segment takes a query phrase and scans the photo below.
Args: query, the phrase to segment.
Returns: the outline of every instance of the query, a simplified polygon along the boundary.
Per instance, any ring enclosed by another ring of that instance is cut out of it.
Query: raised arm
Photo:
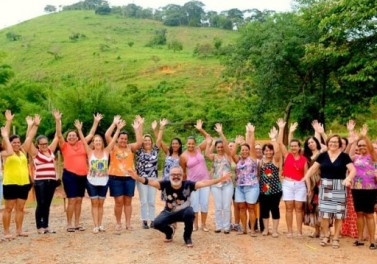
[[[210,160],[213,161],[214,159],[214,155],[213,153],[215,141],[214,139],[213,141],[211,137],[207,137],[209,138],[206,138],[206,143],[207,143],[205,152],[205,156]]]
[[[239,145],[243,144],[245,141],[243,137],[244,136],[238,135],[237,134],[235,141],[235,145],[232,151],[231,152],[231,156],[234,162],[237,163],[239,160],[239,156],[237,154],[237,150]]]
[[[355,151],[355,147],[354,143],[355,143],[358,137],[357,133],[354,129],[356,124],[354,120],[349,120],[346,125],[348,133],[348,145],[344,151],[346,153],[350,153],[350,156],[353,157]],[[351,155],[351,151],[353,152]]]
[[[134,129],[136,138],[136,142],[131,144],[131,150],[134,152],[138,150],[142,145],[143,139],[143,132],[144,118],[138,115],[135,119],[132,125],[133,129]]]
[[[82,129],[83,123],[78,120],[75,120],[74,125],[76,128],[78,132],[80,140],[81,140],[84,146],[85,150],[87,154],[87,156],[90,156],[92,152],[92,150],[89,146],[88,143],[85,138],[83,134]]]
[[[218,123],[216,123],[215,126],[215,130],[219,135],[223,143],[224,149],[225,154],[227,154],[230,158],[231,156],[231,152],[228,145],[228,142],[223,132],[223,129],[222,124]]]
[[[109,144],[113,138],[112,135],[113,132],[117,125],[121,119],[121,117],[120,115],[116,115],[115,117],[114,115],[113,121],[112,123],[106,131],[105,134],[105,139],[107,144]]]
[[[276,140],[277,140],[278,132],[274,125],[269,132],[268,134],[270,139],[270,143],[273,145],[274,151],[274,161],[275,165],[279,164],[281,159],[281,152],[280,147]]]
[[[9,134],[6,127],[1,127],[1,134],[3,141],[2,139],[3,149],[1,152],[1,156],[4,157],[10,156],[14,154],[14,153],[13,149],[9,140]]]
[[[298,123],[296,122],[293,123],[292,122],[289,128],[288,140],[288,144],[290,144],[291,141],[294,137],[294,133],[296,130],[298,126]]]
[[[120,133],[122,129],[125,125],[126,124],[124,120],[120,120],[117,124],[117,128],[115,133],[110,142],[105,149],[106,152],[109,153],[110,153],[113,148]]]
[[[288,153],[288,151],[286,147],[283,142],[284,130],[286,123],[282,118],[280,118],[277,120],[277,124],[279,128],[278,139],[277,137],[277,142],[279,145],[279,147],[283,156],[286,157]]]
[[[203,128],[203,121],[199,119],[199,121],[198,119],[195,126],[194,126],[201,134],[205,139],[210,136]],[[204,140],[199,146],[200,150],[203,151],[205,150],[206,146],[206,140]]]
[[[27,124],[26,137],[27,137],[30,132],[31,131],[33,126],[34,126],[34,121],[33,117],[29,116],[28,115],[25,119]]]
[[[29,115],[26,119],[28,124],[29,130],[24,143],[23,142],[22,148],[27,152],[33,157],[34,157],[37,155],[38,151],[34,145],[33,142],[34,139],[41,121],[41,119],[39,115],[35,115],[33,120]],[[32,121],[32,124],[29,126],[29,122]]]
[[[169,146],[164,143],[163,140],[163,135],[161,135],[161,140],[160,145],[162,146],[158,146],[162,148],[163,152],[167,155],[169,154]],[[163,128],[168,124],[168,120],[167,119],[164,119],[160,120],[160,130],[161,128],[162,126]],[[157,131],[157,121],[156,124],[156,132],[154,128],[153,130],[153,125],[154,125],[152,122],[152,128],[157,139],[158,139],[159,133],[159,131]]]
[[[12,134],[11,133],[11,127],[12,121],[14,117],[14,113],[13,115],[10,110],[6,110],[5,113],[5,117],[6,121],[5,128],[7,132],[8,135]]]
[[[103,117],[102,114],[98,113],[95,115],[93,115],[94,121],[89,133],[84,139],[86,142],[87,143],[89,143],[91,139],[92,139],[95,134],[97,128],[100,121]]]
[[[157,147],[161,148],[162,144],[162,140],[164,129],[167,123],[168,123],[167,119],[163,118],[165,119],[160,120],[160,125],[159,130],[157,135],[156,144]]]
[[[61,113],[56,109],[54,110],[53,111],[53,115],[55,120],[56,128],[56,136],[58,139],[59,146],[62,147],[65,141],[62,132],[62,123],[61,119],[62,117],[62,113]]]
[[[257,159],[257,157],[255,149],[255,126],[254,126],[250,123],[249,122],[246,126],[247,143],[249,144],[250,148],[250,157],[253,159]]]
[[[180,154],[179,161],[179,163],[182,169],[183,173],[183,179],[186,180],[187,178],[187,158],[184,152],[181,156]]]

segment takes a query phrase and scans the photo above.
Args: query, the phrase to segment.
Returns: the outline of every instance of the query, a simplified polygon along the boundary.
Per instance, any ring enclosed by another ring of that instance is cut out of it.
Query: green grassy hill
[[[71,127],[74,118],[81,118],[86,123],[90,122],[92,112],[105,112],[106,118],[102,130],[110,122],[112,115],[120,112],[129,123],[135,114],[142,114],[148,121],[166,116],[172,122],[167,134],[192,134],[192,122],[201,117],[210,126],[219,121],[225,123],[229,127],[242,129],[247,120],[248,115],[238,101],[242,96],[230,91],[227,85],[221,82],[221,73],[223,68],[216,57],[203,58],[193,57],[193,51],[197,44],[209,44],[213,46],[214,38],[221,39],[223,47],[234,42],[239,33],[211,28],[167,27],[156,21],[124,18],[125,17],[95,15],[93,11],[67,11],[39,17],[0,31],[0,50],[6,53],[3,63],[9,64],[16,75],[7,86],[8,92],[15,92],[8,97],[3,95],[3,105],[12,109],[21,116],[39,111],[51,122],[48,112],[55,106],[64,113],[64,128]],[[174,52],[165,46],[151,48],[145,46],[154,35],[155,30],[167,28],[167,42],[178,39],[183,45],[183,50]],[[20,35],[20,39],[13,41],[6,37],[9,33]],[[37,91],[41,96],[33,95]],[[50,131],[46,124],[45,131]],[[16,95],[22,98],[15,99]]]

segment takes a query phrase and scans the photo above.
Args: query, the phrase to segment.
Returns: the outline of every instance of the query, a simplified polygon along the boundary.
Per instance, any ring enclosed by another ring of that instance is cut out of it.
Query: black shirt
[[[330,179],[345,179],[346,175],[347,169],[346,165],[353,162],[352,161],[349,155],[343,152],[341,152],[334,162],[331,162],[328,152],[327,151],[322,153],[318,156],[316,162],[320,163],[321,178]]]
[[[169,181],[160,181],[160,186],[162,193],[162,198],[166,201],[165,210],[170,211],[178,211],[187,207],[190,206],[190,196],[191,192],[195,191],[195,182],[189,181],[182,181],[182,185],[179,189],[175,189],[171,186],[171,182]]]

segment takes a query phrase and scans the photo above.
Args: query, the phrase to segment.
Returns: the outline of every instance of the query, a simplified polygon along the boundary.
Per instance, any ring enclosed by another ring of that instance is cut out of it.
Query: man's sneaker
[[[191,248],[193,247],[193,244],[191,239],[186,239],[185,241],[186,247]]]
[[[145,229],[149,229],[149,227],[147,221],[144,220],[142,223],[142,228]]]
[[[154,221],[151,221],[150,226],[150,228],[154,228]]]

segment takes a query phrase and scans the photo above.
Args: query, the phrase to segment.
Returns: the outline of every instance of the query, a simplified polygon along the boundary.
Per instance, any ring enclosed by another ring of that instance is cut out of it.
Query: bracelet
[[[148,185],[149,180],[147,179],[149,178],[143,178],[146,180],[141,184]]]

